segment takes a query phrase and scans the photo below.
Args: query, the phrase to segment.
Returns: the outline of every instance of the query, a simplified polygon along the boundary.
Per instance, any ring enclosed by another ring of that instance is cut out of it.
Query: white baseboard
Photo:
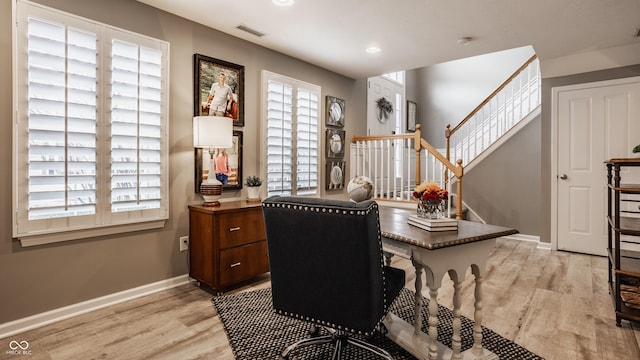
[[[534,242],[539,242],[539,236],[521,234],[517,233],[519,234],[508,235],[503,237],[504,238],[515,240],[525,241]]]
[[[538,242],[538,244],[537,249],[546,250],[552,250],[551,245],[550,243],[546,243]]]
[[[515,240],[533,242],[537,243],[537,249],[546,250],[551,250],[551,244],[549,243],[544,243],[540,242],[540,238],[539,236],[520,234],[512,234],[514,235],[504,236],[503,238]]]
[[[0,338],[5,338],[26,331],[86,313],[130,300],[189,283],[189,278],[187,274],[179,276],[119,292],[56,309],[9,322],[0,325]]]

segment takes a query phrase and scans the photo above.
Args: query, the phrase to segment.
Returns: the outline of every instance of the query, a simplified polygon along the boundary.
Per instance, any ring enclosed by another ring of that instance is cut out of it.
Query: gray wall
[[[465,173],[463,185],[463,199],[481,217],[489,223],[517,228],[521,234],[539,236],[542,243],[550,243],[551,183],[551,91],[552,87],[635,76],[640,75],[640,65],[623,67],[553,78],[544,78],[544,65],[542,69],[542,99],[541,114],[484,161]],[[407,72],[407,99],[418,102],[418,121],[423,127],[423,137],[437,148],[445,147],[444,129],[447,123],[454,125],[465,116],[531,55],[521,47],[512,53],[502,52],[464,59],[413,70]]]
[[[541,145],[540,143],[542,160],[540,169],[541,181],[541,194],[550,194],[541,199],[540,236],[541,242],[550,243],[551,239],[551,220],[550,216],[551,210],[551,167],[551,118],[552,88],[555,87],[629,77],[640,76],[640,64],[638,65],[628,66],[573,75],[550,78],[544,78],[544,66],[541,70],[543,74],[542,87],[542,100]]]
[[[423,138],[437,148],[444,148],[445,142],[444,132],[447,124],[454,126],[462,120],[506,79],[529,58],[534,54],[533,48],[527,46],[448,62],[425,67],[414,70],[416,79],[415,94],[418,112],[417,123],[422,124]]]
[[[540,118],[532,120],[522,131],[469,171],[465,171],[463,179],[463,201],[488,223],[516,228],[523,234],[537,236],[540,232],[540,173]],[[465,117],[533,54],[531,46],[462,59],[408,71],[406,93],[407,99],[416,101],[418,105],[418,121],[423,127],[423,138],[437,148],[444,148],[446,144],[444,131],[447,124],[454,126]],[[536,191],[522,192],[522,183]]]
[[[25,248],[11,238],[12,126],[12,81],[11,26],[12,0],[0,0],[0,47],[6,51],[0,52],[0,120],[5,130],[0,135],[0,271],[0,324],[9,321],[188,273],[187,253],[178,251],[178,236],[189,234],[187,204],[201,202],[199,195],[194,193],[192,132],[193,100],[193,54],[198,53],[245,66],[245,113],[243,171],[245,175],[260,173],[264,165],[260,156],[260,72],[264,69],[322,86],[323,105],[325,95],[332,95],[346,100],[346,131],[348,139],[355,134],[364,134],[366,130],[366,80],[353,80],[158,10],[133,0],[38,0],[38,2],[64,11],[170,42],[170,104],[169,169],[170,219],[163,229]],[[224,199],[247,197],[245,191],[225,191]],[[323,190],[321,195],[331,197],[345,197],[344,190],[327,193]]]
[[[483,219],[488,223],[517,229],[521,234],[537,236],[540,232],[540,206],[542,198],[540,190],[541,175],[539,170],[541,166],[540,148],[541,124],[539,115],[496,150],[489,155],[482,161],[464,174],[463,181],[463,201]]]
[[[617,68],[553,78],[544,78],[544,68],[542,68],[542,99],[541,114],[499,149],[469,171],[465,172],[463,186],[463,200],[488,223],[517,228],[521,234],[539,236],[542,243],[550,243],[551,239],[550,229],[551,197],[551,109],[552,105],[551,90],[554,87],[620,78],[640,76],[640,64]]]
[[[264,165],[261,161],[259,144],[260,124],[260,70],[265,69],[320,85],[323,94],[346,99],[346,138],[366,133],[366,79],[353,80],[160,11],[133,0],[41,0],[37,2],[105,23],[165,40],[171,43],[170,136],[170,219],[164,229],[27,248],[22,248],[18,242],[11,239],[12,206],[11,202],[12,144],[11,128],[12,110],[11,17],[11,0],[0,0],[0,47],[6,51],[0,52],[0,120],[5,130],[0,136],[0,212],[0,324],[5,322],[187,273],[187,253],[178,252],[177,237],[188,233],[187,204],[201,201],[193,191],[193,156],[191,122],[193,104],[192,55],[198,53],[246,66],[245,80],[244,175],[259,173]],[[551,87],[556,86],[640,75],[640,65],[543,80],[543,112],[540,120],[536,119],[523,130],[524,134],[512,138],[502,150],[486,159],[492,166],[474,168],[465,175],[465,194],[470,200],[472,194],[495,183],[496,175],[521,182],[534,192],[539,188],[541,194],[550,194],[550,129]],[[543,195],[536,210],[534,201],[521,194],[510,203],[502,203],[498,212],[502,218],[485,215],[490,222],[516,227],[524,234],[537,235],[529,224],[521,224],[514,217],[535,219],[531,212],[538,212],[541,241],[550,242],[549,228],[550,198]],[[408,72],[407,99],[418,102],[418,120],[425,126],[435,126],[425,135],[429,141],[443,139],[444,123],[461,120],[483,97],[470,106],[449,106],[463,115],[440,115],[427,112],[422,97],[427,96],[424,81],[419,78],[422,68]],[[539,181],[530,172],[537,160],[515,162],[515,154],[526,159],[535,157],[539,153]],[[322,197],[344,197],[344,191],[322,191]],[[225,192],[225,199],[245,197],[245,192]],[[487,85],[485,96],[498,86],[499,82]]]

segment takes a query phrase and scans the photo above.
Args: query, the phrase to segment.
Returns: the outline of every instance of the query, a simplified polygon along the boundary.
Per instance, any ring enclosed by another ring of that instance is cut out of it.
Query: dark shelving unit
[[[621,319],[640,321],[640,251],[627,250],[621,249],[621,244],[626,242],[640,244],[640,237],[637,241],[625,240],[620,239],[622,235],[631,236],[640,236],[640,184],[630,184],[622,183],[622,169],[626,167],[640,167],[640,158],[619,158],[606,161],[608,186],[607,191],[608,243],[608,259],[609,269],[608,276],[610,291],[615,306],[616,318],[616,325],[621,327]],[[626,204],[625,209],[622,209],[622,204]]]

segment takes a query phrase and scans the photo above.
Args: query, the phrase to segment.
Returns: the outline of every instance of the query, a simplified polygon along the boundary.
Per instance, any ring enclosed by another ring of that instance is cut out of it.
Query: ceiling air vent
[[[258,37],[263,37],[265,34],[261,32],[251,28],[245,25],[238,25],[236,28],[240,30],[244,31]]]

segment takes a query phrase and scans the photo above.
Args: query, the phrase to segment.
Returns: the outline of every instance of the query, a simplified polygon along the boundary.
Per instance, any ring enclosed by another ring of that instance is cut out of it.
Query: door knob
[[[561,176],[560,174],[560,179],[562,180],[566,180],[568,178],[566,174],[562,174]]]

